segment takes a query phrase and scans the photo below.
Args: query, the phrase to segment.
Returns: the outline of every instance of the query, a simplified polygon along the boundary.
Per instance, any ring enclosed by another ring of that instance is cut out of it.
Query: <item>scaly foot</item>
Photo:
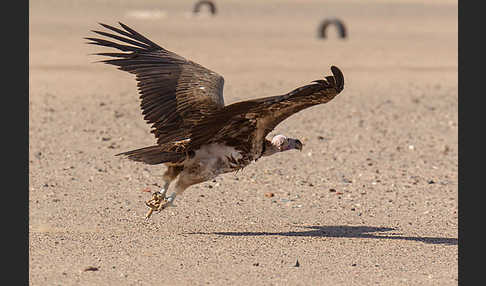
[[[146,201],[146,205],[150,208],[146,215],[146,219],[147,219],[152,215],[153,211],[157,210],[159,212],[169,206],[175,206],[171,203],[174,201],[175,196],[172,195],[168,197],[165,197],[165,192],[155,192],[150,200]]]

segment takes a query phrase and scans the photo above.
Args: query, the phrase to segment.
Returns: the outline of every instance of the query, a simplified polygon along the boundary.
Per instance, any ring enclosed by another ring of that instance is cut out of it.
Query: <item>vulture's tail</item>
[[[153,165],[164,163],[180,163],[186,158],[187,154],[185,153],[167,152],[161,150],[160,146],[156,145],[155,146],[151,146],[125,152],[114,155],[117,156],[122,155],[131,160],[141,162],[148,164]]]

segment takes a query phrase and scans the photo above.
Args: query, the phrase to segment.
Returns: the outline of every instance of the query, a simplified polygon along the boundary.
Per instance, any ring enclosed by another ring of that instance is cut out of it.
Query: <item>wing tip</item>
[[[331,68],[336,84],[336,86],[339,92],[343,90],[344,88],[344,77],[342,71],[336,66],[332,65]]]

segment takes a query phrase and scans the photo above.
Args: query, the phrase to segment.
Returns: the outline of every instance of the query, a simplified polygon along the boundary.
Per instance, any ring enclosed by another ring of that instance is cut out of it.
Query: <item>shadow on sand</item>
[[[278,232],[210,232],[212,233],[199,232],[187,233],[190,234],[203,234],[210,235],[233,236],[286,236],[293,237],[297,236],[310,237],[325,237],[348,238],[384,239],[401,240],[415,241],[432,244],[458,245],[458,238],[428,237],[419,237],[401,236],[395,233],[383,234],[373,234],[373,232],[385,232],[395,230],[394,228],[384,227],[358,226],[299,226],[302,228],[309,229],[302,231]]]

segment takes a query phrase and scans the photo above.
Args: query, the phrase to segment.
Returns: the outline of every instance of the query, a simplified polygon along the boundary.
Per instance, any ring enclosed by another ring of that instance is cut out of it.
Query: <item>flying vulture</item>
[[[304,109],[315,105],[329,102],[344,89],[344,80],[342,72],[336,66],[331,66],[332,75],[295,89],[286,94],[255,99],[225,105],[223,95],[224,80],[222,76],[190,60],[163,48],[124,24],[119,23],[122,29],[101,23],[99,24],[110,31],[91,31],[106,38],[97,38],[87,37],[88,43],[118,49],[118,52],[106,52],[94,54],[110,57],[102,62],[116,66],[122,70],[135,74],[141,101],[141,107],[144,118],[151,126],[156,139],[155,145],[117,154],[132,160],[152,165],[165,164],[167,169],[163,176],[164,185],[160,191],[154,193],[152,199],[145,203],[150,207],[147,217],[151,215],[153,210],[161,210],[173,204],[175,198],[191,185],[210,180],[221,174],[239,170],[262,157],[294,149],[301,150],[303,146],[300,140],[278,134],[269,140],[265,138],[278,124],[290,116]],[[174,181],[174,190],[170,195],[166,196],[169,185]]]

